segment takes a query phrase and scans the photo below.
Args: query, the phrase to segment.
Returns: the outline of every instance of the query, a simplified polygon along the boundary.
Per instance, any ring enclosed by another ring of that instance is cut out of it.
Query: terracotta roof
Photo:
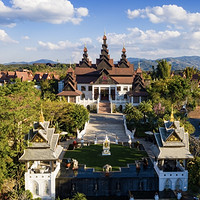
[[[113,80],[114,79],[117,83],[122,84],[132,84],[133,80],[133,77],[129,76],[129,77],[122,76],[124,77],[115,76],[117,77],[114,76],[111,76]]]
[[[32,72],[22,72],[16,71],[16,77],[19,78],[23,81],[32,81],[33,80],[33,76]]]
[[[83,93],[81,91],[77,90],[73,91],[63,91],[57,94],[59,96],[79,96]]]
[[[79,83],[90,83],[95,82],[98,78],[100,76],[77,76],[76,78],[76,82]]]
[[[113,67],[112,70],[108,70],[110,75],[122,75],[120,76],[124,75],[128,75],[130,76],[134,75],[134,73],[133,64],[131,67],[127,68],[125,68]]]
[[[82,75],[87,74],[93,72],[97,71],[95,70],[97,69],[91,68],[87,67],[89,68],[84,68],[76,67],[75,70],[75,74],[78,75]]]

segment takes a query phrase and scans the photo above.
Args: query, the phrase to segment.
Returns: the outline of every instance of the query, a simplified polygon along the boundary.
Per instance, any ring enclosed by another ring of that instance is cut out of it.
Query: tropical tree
[[[163,58],[162,60],[158,60],[157,63],[158,63],[157,66],[156,72],[157,78],[161,79],[165,79],[170,77],[171,73],[171,64],[165,60]]]
[[[40,92],[34,88],[34,83],[30,82],[22,82],[19,80],[15,80],[15,83],[6,85],[4,87],[0,87],[0,147],[1,145],[0,156],[1,160],[0,165],[0,190],[6,181],[15,180],[15,185],[16,191],[20,191],[21,187],[23,186],[24,172],[25,168],[23,164],[18,161],[23,152],[26,145],[24,141],[24,137],[28,132],[31,127],[30,126],[37,118],[39,113],[37,109],[40,103]]]
[[[197,69],[193,67],[186,67],[184,70],[185,75],[187,79],[192,79],[193,75],[197,73]]]
[[[146,121],[146,114],[153,111],[152,107],[152,103],[149,101],[142,101],[138,107],[138,108],[143,114],[144,124]]]
[[[76,193],[73,197],[72,200],[87,200],[86,195],[82,193],[78,193],[80,192]]]

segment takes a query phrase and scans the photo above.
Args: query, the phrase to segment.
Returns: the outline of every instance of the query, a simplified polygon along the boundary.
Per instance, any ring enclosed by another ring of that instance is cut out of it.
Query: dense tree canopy
[[[25,165],[18,161],[26,147],[26,143],[24,139],[26,135],[32,127],[34,121],[38,121],[40,113],[41,103],[43,106],[43,110],[46,121],[51,120],[51,126],[54,127],[55,126],[58,133],[62,130],[72,133],[76,133],[77,130],[81,130],[84,126],[85,122],[89,120],[89,115],[87,109],[82,106],[71,103],[67,103],[66,101],[52,101],[48,99],[45,101],[41,99],[41,92],[34,87],[34,82],[22,82],[19,80],[15,80],[15,83],[6,85],[0,88],[0,189],[1,193],[10,192],[5,189],[4,185],[13,185],[15,191],[11,186],[10,191],[15,192],[11,196],[21,195],[21,189],[24,185],[24,177]]]
[[[156,73],[156,77],[159,79],[165,79],[170,77],[171,75],[171,64],[165,60],[161,59],[163,60],[159,60],[157,61],[158,65],[157,63]]]

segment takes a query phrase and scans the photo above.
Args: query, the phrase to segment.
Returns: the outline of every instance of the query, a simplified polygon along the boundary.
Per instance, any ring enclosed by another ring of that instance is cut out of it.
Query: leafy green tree
[[[196,158],[188,163],[188,168],[189,174],[188,172],[189,178],[189,186],[192,190],[196,192],[200,192],[199,187],[200,189],[200,157],[194,157]]]
[[[184,70],[184,71],[186,78],[191,80],[193,76],[193,75],[197,73],[197,69],[193,67],[186,67]]]
[[[15,84],[10,84],[0,87],[0,144],[1,148],[0,155],[1,160],[0,165],[0,190],[6,180],[11,178],[15,180],[16,185],[15,186],[16,190],[19,191],[23,185],[25,165],[18,161],[20,156],[21,156],[26,145],[24,141],[24,137],[30,129],[30,125],[37,118],[39,113],[37,110],[37,108],[40,103],[40,92],[34,88],[34,83],[30,82],[21,82],[20,80],[16,80]]]
[[[159,60],[157,61],[158,65],[157,63],[156,75],[157,73],[157,78],[161,79],[165,79],[170,77],[171,73],[171,64],[165,60],[163,58],[162,60]]]
[[[146,114],[152,112],[153,111],[152,107],[152,103],[149,101],[145,102],[147,101],[142,101],[138,107],[138,108],[143,114],[143,118],[145,123],[146,121]]]
[[[73,197],[72,200],[87,200],[86,195],[82,193],[78,193],[80,192],[76,193]]]
[[[179,76],[175,76],[169,81],[168,86],[168,91],[169,89],[168,97],[171,101],[174,104],[180,105],[178,104],[182,101],[185,101],[188,96],[190,93],[190,84],[188,80],[183,78]]]

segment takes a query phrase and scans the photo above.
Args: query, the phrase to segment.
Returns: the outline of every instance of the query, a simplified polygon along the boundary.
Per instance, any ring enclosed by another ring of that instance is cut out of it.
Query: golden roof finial
[[[41,105],[41,110],[39,119],[40,120],[38,121],[43,123],[45,121],[44,118],[42,108],[42,103]]]
[[[71,57],[70,59],[70,69],[71,67]]]
[[[140,59],[138,62],[138,68],[140,68]]]
[[[172,103],[172,107],[170,119],[171,122],[174,122],[174,114],[173,109],[173,105]]]

